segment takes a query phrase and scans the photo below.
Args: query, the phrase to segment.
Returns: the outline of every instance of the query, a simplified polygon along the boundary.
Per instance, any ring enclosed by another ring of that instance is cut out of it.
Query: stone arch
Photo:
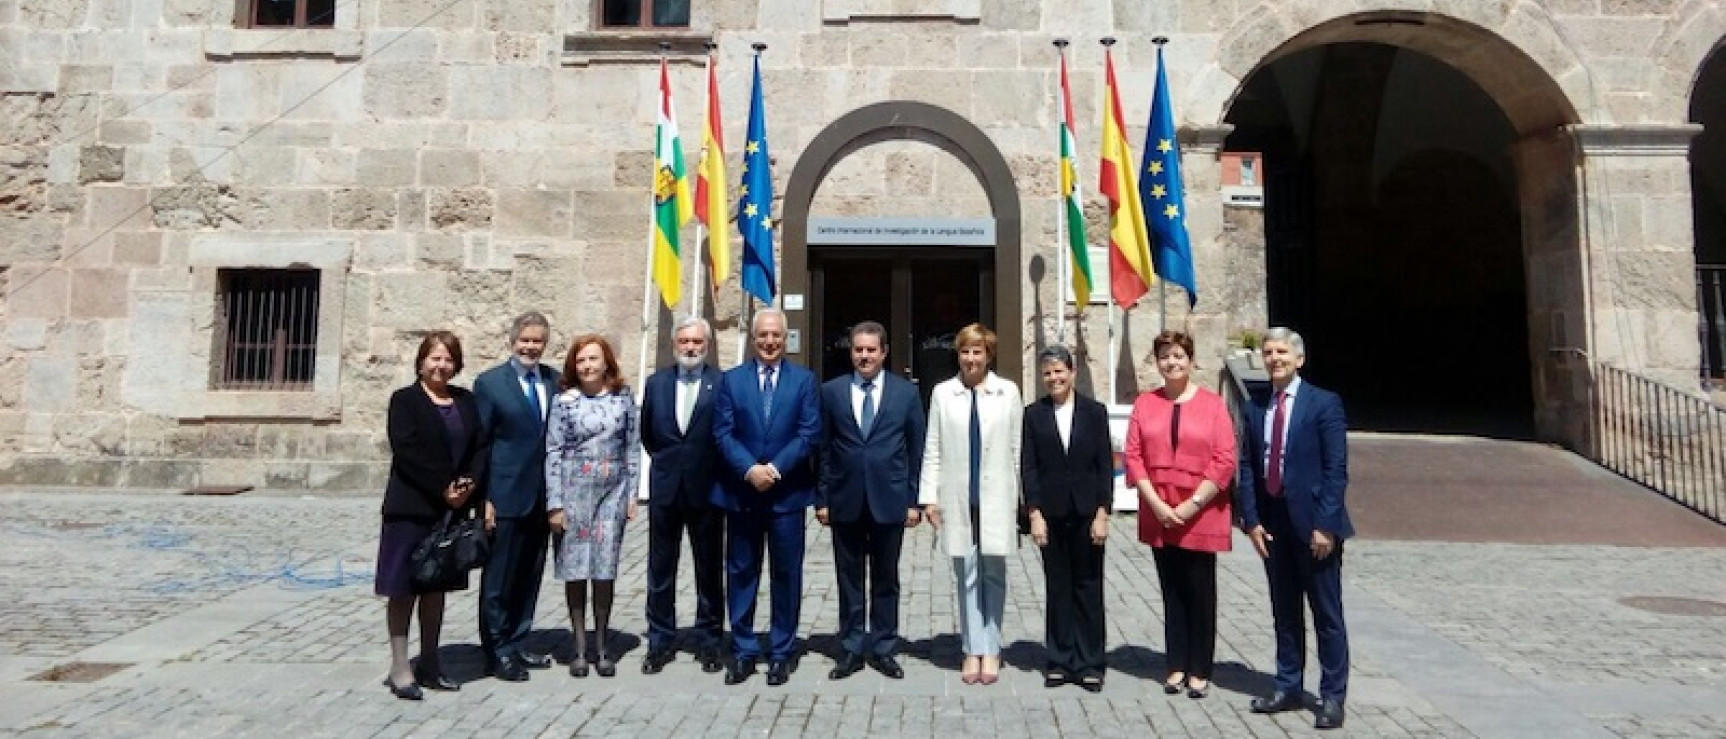
[[[1214,111],[1215,120],[1221,123],[1247,80],[1258,70],[1290,54],[1323,45],[1344,42],[1374,42],[1415,50],[1445,62],[1465,74],[1497,101],[1520,133],[1529,136],[1600,115],[1591,74],[1539,3],[1524,0],[1508,3],[1446,3],[1444,13],[1434,11],[1434,0],[1381,0],[1379,8],[1362,12],[1357,1],[1328,0],[1312,3],[1290,3],[1268,0],[1248,12],[1222,34],[1215,57],[1190,88],[1194,97],[1187,110]]]
[[[984,132],[964,117],[944,108],[916,101],[885,101],[853,110],[826,126],[801,153],[787,184],[781,217],[782,280],[784,294],[806,294],[809,288],[808,255],[808,218],[817,189],[835,165],[849,155],[872,144],[895,140],[917,140],[934,146],[954,156],[969,169],[983,187],[996,226],[995,271],[996,330],[1000,346],[1010,348],[997,354],[998,373],[1017,382],[1021,377],[1022,314],[1021,305],[1021,214],[1018,189],[1005,157]],[[806,311],[790,312],[791,326],[809,337],[809,319]]]
[[[1701,82],[1704,66],[1715,54],[1726,53],[1726,8],[1692,1],[1676,9],[1667,29],[1653,44],[1656,78],[1650,81],[1649,104],[1656,107],[1651,113],[1657,120],[1672,121],[1688,120],[1688,110]]]

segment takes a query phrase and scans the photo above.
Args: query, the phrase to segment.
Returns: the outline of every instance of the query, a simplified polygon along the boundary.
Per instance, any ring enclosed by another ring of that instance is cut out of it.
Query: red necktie
[[[1283,497],[1282,482],[1283,441],[1286,419],[1286,415],[1283,392],[1278,392],[1275,396],[1276,405],[1273,416],[1269,454],[1265,474],[1268,493],[1273,497]]]

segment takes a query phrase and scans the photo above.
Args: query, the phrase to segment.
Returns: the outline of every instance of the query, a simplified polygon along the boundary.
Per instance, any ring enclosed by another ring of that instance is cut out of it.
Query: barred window
[[[690,0],[596,0],[599,7],[600,26],[605,28],[658,27],[686,27],[690,25]]]
[[[236,25],[243,28],[291,27],[296,28],[334,28],[337,0],[236,0]]]
[[[316,354],[320,275],[317,269],[222,269],[218,271],[217,332],[215,390],[312,390]]]

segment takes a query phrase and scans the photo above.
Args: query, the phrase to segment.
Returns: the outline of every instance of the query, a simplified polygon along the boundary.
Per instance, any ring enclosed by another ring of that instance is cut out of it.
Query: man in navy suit
[[[682,537],[687,530],[695,570],[697,659],[706,673],[721,670],[719,651],[724,619],[723,560],[724,514],[711,503],[715,457],[712,409],[722,374],[706,362],[711,325],[697,316],[680,320],[673,332],[676,361],[646,379],[641,411],[640,438],[651,459],[649,514],[649,557],[647,577],[648,648],[641,670],[647,674],[657,674],[674,658],[676,635],[675,592]]]
[[[821,387],[822,438],[815,515],[822,524],[831,527],[839,589],[839,638],[844,652],[829,675],[831,679],[844,679],[868,664],[892,679],[905,676],[894,655],[898,646],[899,560],[904,531],[919,524],[918,485],[925,434],[925,418],[915,385],[882,370],[887,353],[884,326],[869,320],[852,328],[849,337],[854,373],[828,381]],[[866,574],[870,583],[865,598]]]
[[[482,574],[479,603],[479,631],[489,673],[505,681],[527,681],[527,668],[548,668],[550,658],[524,651],[523,644],[530,631],[543,572],[549,532],[545,508],[544,443],[546,411],[557,390],[559,372],[540,363],[549,335],[549,323],[541,313],[527,312],[513,319],[510,332],[511,355],[509,360],[480,374],[474,385],[482,430],[491,439],[489,471],[486,478],[486,524],[492,539],[490,556]]]
[[[1305,641],[1303,599],[1311,605],[1321,671],[1316,729],[1341,728],[1347,689],[1349,657],[1341,594],[1341,563],[1344,541],[1354,533],[1344,502],[1347,479],[1346,417],[1340,397],[1303,381],[1297,373],[1306,360],[1302,336],[1286,328],[1272,328],[1262,342],[1261,353],[1272,383],[1269,398],[1251,400],[1244,411],[1247,431],[1241,450],[1238,499],[1242,526],[1265,561],[1275,627],[1277,673],[1272,694],[1252,700],[1251,709],[1258,713],[1274,713],[1302,708]]]
[[[821,430],[815,377],[810,371],[785,360],[786,317],[778,309],[766,308],[756,314],[750,328],[756,357],[724,373],[715,406],[714,435],[721,458],[713,494],[715,503],[727,512],[727,589],[734,655],[725,676],[726,685],[738,685],[754,672],[762,652],[754,628],[754,614],[765,545],[770,560],[771,602],[767,683],[776,686],[788,682],[796,635],[802,590],[805,513],[814,496],[815,480],[812,463]]]

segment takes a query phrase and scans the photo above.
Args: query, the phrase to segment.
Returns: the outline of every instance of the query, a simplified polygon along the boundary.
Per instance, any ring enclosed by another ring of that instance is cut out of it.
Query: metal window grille
[[[242,27],[260,28],[277,27],[310,28],[334,28],[337,0],[237,0],[236,17]]]
[[[1701,368],[1704,381],[1719,383],[1726,380],[1726,264],[1702,264],[1697,267],[1697,282],[1700,344],[1702,349]]]
[[[690,25],[690,0],[597,0],[601,27],[610,28],[649,27],[686,27]]]
[[[218,271],[218,355],[221,365],[216,375],[216,390],[308,390],[312,389],[316,350],[319,296],[319,271],[310,269],[226,269]]]

